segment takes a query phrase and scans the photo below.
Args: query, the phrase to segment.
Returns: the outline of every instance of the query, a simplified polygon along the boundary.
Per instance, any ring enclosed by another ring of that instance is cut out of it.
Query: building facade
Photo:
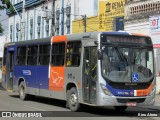
[[[9,9],[8,9],[6,13],[9,15],[9,34],[10,40],[8,41],[15,41],[26,40],[42,38],[50,36],[52,32],[52,23],[53,5],[53,1],[45,0],[11,0],[12,3],[14,7],[15,11],[14,13],[11,13]],[[23,9],[23,5],[24,7],[26,9]],[[22,38],[23,36],[24,34],[24,38]],[[24,23],[24,28],[23,26]]]
[[[8,8],[7,12],[6,12],[9,17],[9,41],[13,41],[28,40],[33,39],[44,38],[52,35],[56,35],[71,34],[72,32],[72,21],[84,17],[84,15],[89,16],[99,15],[98,14],[98,0],[47,0],[11,0],[15,10],[13,14]]]
[[[55,2],[55,35],[58,35],[69,34],[73,33],[73,27],[75,27],[72,22],[75,20],[81,19],[85,19],[85,14],[88,17],[94,16],[98,15],[98,0],[58,0],[56,1]]]

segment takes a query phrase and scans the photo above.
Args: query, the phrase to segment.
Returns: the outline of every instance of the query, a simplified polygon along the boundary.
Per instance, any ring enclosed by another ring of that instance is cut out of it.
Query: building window
[[[41,26],[40,28],[41,22],[41,16],[38,16],[37,19],[37,37],[40,38]]]
[[[33,35],[33,19],[30,19],[30,39],[32,39]]]
[[[32,46],[29,46],[27,50],[27,65],[37,65],[37,60],[38,46],[36,45]]]
[[[80,65],[80,61],[81,49],[81,42],[79,41],[75,41],[77,42],[68,42],[67,45],[67,50],[66,61],[66,65],[69,66],[79,66]]]
[[[66,9],[66,17],[67,15],[66,24],[67,30],[67,34],[70,34],[70,18],[71,10],[71,6],[67,6]]]
[[[52,59],[51,64],[54,66],[63,66],[64,64],[65,49],[65,43],[56,43],[52,45]]]
[[[45,28],[46,32],[46,37],[50,36],[49,35],[49,19],[48,21],[47,19]]]
[[[12,25],[10,25],[10,40],[12,43],[12,36],[13,32]]]
[[[18,42],[19,39],[19,23],[17,23],[16,26],[16,38]]]
[[[39,48],[39,60],[38,64],[41,65],[49,65],[49,62],[50,58],[49,60],[50,56],[50,44],[46,45],[40,45]]]
[[[55,25],[56,30],[54,31],[56,31],[56,35],[59,35],[59,20],[60,14],[60,10],[58,10],[60,9],[56,10],[56,27]]]
[[[17,50],[17,55],[16,62],[17,60],[17,65],[25,65],[26,61],[26,46],[20,46],[22,47],[18,47]]]

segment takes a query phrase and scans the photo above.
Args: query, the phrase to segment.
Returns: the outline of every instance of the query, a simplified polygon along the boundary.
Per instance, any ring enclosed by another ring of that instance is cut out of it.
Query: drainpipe
[[[25,40],[25,0],[23,0],[23,5],[22,18],[22,40]]]

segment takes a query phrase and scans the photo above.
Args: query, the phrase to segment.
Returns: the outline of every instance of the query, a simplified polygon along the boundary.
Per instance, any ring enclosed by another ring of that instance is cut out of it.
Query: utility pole
[[[22,18],[22,40],[25,40],[25,0],[23,0],[23,5]]]
[[[86,15],[81,16],[83,17],[83,22],[84,28],[84,32],[86,32]]]
[[[61,9],[62,14],[60,15],[62,15],[61,22],[61,35],[64,35],[64,0],[62,0],[62,11]]]

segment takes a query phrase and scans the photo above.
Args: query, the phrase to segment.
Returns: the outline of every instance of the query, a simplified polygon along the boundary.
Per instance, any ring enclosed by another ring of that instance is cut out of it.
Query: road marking
[[[26,107],[38,110],[45,111],[46,111],[46,110],[34,107],[29,106],[27,105],[23,105]]]

